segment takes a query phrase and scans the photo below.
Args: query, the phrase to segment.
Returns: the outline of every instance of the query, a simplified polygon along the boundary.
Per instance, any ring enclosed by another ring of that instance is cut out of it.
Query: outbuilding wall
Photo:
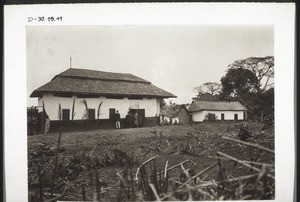
[[[163,117],[161,114],[160,119],[160,123],[164,124],[162,123],[167,122],[168,124],[172,123],[170,124],[176,124],[174,123],[179,124],[180,122],[179,117],[178,116],[174,117],[170,117],[165,115]]]
[[[223,112],[224,116],[224,120],[234,120],[234,114],[238,114],[238,120],[244,120],[244,111],[221,111],[207,110],[204,110],[200,111],[192,112],[192,118],[193,122],[203,122],[205,118],[205,116],[209,113],[215,114],[216,116],[216,120],[221,120],[221,115]]]

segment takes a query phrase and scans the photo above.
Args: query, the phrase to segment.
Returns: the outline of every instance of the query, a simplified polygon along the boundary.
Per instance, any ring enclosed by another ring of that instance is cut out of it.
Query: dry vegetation
[[[191,126],[165,126],[149,128],[138,128],[114,130],[102,130],[82,132],[63,132],[59,134],[53,134],[33,136],[28,136],[28,173],[29,201],[52,201],[61,200],[84,201],[110,201],[189,200],[219,200],[242,199],[274,199],[275,194],[274,165],[274,132],[273,128],[262,130],[263,125],[256,123],[249,123],[248,126],[253,136],[246,145],[242,142],[236,141],[239,133],[240,124],[226,123],[207,123]]]

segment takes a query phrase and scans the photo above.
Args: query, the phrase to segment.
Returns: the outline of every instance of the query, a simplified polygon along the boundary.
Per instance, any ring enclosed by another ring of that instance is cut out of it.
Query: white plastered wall
[[[192,112],[192,120],[195,122],[202,122],[205,118],[205,116],[209,113],[215,114],[216,116],[216,120],[221,120],[221,115],[223,112],[224,116],[224,120],[234,120],[234,114],[238,114],[238,120],[244,120],[244,112],[242,111],[218,111],[204,110],[202,111]]]
[[[169,116],[160,116],[160,120],[161,122],[165,122],[166,121],[168,123],[170,123],[170,119],[172,122],[173,125],[176,121],[177,125],[179,122],[179,117],[174,117],[170,118]]]
[[[75,113],[74,120],[81,120],[85,113],[85,106],[81,101],[86,100],[89,109],[95,109],[95,116],[97,116],[98,106],[102,102],[100,113],[100,119],[109,119],[109,109],[114,108],[119,111],[121,118],[125,118],[129,108],[141,109],[145,109],[145,117],[154,117],[159,115],[160,111],[159,103],[159,99],[153,98],[149,99],[145,98],[141,100],[132,100],[127,98],[121,99],[108,99],[104,97],[94,98],[77,98],[75,95],[71,98],[61,97],[57,97],[50,94],[46,94],[38,100],[38,105],[42,107],[44,101],[46,111],[49,116],[50,120],[59,120],[58,116],[58,112],[59,104],[61,105],[61,109],[70,109],[70,120],[71,118],[72,109],[73,103],[74,98],[75,100]]]

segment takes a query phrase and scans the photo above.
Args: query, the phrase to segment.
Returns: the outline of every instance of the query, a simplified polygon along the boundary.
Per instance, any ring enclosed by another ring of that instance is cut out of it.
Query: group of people
[[[142,116],[137,113],[139,112],[131,113],[129,110],[125,118],[125,128],[126,128],[142,127],[143,125],[143,118]],[[116,129],[120,129],[121,127],[120,121],[121,121],[120,115],[118,111],[116,111],[115,118],[115,123]]]
[[[45,112],[43,111],[39,113],[40,130],[40,132],[45,134],[46,135],[47,135],[50,127],[50,120],[48,114]]]
[[[29,135],[35,135],[39,133],[42,134],[46,134],[47,136],[50,126],[50,121],[49,117],[47,113],[43,111],[39,112],[35,112],[31,114],[28,115],[28,129]]]

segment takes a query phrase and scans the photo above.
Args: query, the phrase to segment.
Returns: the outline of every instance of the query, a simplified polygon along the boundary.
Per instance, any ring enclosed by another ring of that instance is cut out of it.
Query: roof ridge
[[[212,101],[208,100],[196,100],[198,99],[194,100],[194,101],[201,102],[218,102],[231,103],[236,102],[241,103],[238,101],[229,101],[215,100],[210,100]]]
[[[52,80],[56,78],[57,77],[63,77],[89,79],[105,80],[110,81],[128,81],[137,82],[148,83],[152,83],[148,81],[131,73],[124,73],[112,72],[89,69],[71,68],[68,69],[56,75]]]
[[[89,80],[93,80],[108,81],[118,81],[127,82],[142,83],[151,84],[151,82],[144,80],[146,81],[141,81],[127,80],[117,79],[113,79],[97,78],[91,77],[75,76],[70,76],[60,75],[55,76],[58,77],[64,77],[78,79]]]
[[[123,74],[135,76],[136,75],[134,75],[130,73],[120,73],[116,72],[106,71],[99,70],[89,69],[75,68],[71,67],[73,68],[69,68],[63,72],[59,73],[61,74],[69,70],[77,70],[92,71],[101,72],[106,73],[119,74]]]
[[[223,101],[208,101],[194,100],[191,104],[189,108],[190,111],[209,110],[245,110],[246,108],[238,101],[233,101],[229,102]]]

